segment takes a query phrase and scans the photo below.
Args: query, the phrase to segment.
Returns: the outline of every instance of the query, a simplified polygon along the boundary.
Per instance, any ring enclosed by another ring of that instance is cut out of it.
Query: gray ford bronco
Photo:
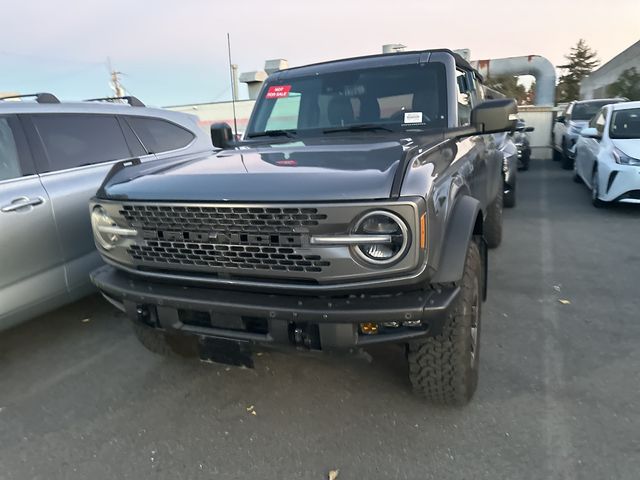
[[[201,359],[252,366],[251,349],[266,346],[311,350],[353,350],[388,341],[405,347],[410,379],[416,393],[434,402],[459,405],[469,402],[477,386],[481,308],[487,289],[487,248],[500,244],[502,223],[502,157],[491,134],[515,128],[516,102],[505,99],[485,101],[481,76],[462,58],[446,49],[353,58],[289,69],[272,74],[264,84],[243,139],[234,143],[227,125],[212,127],[213,143],[221,149],[212,155],[190,154],[146,164],[133,160],[115,165],[89,206],[96,243],[107,265],[92,273],[92,280],[111,303],[127,313],[142,344],[157,353],[197,354]]]

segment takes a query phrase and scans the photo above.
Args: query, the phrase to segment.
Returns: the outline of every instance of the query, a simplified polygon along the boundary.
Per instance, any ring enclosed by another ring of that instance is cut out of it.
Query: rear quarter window
[[[158,153],[175,150],[186,147],[194,140],[195,136],[191,131],[165,120],[153,118],[139,117],[129,117],[125,118],[150,153]]]
[[[32,116],[33,123],[43,143],[49,163],[49,171],[54,171],[127,158],[131,155],[121,128],[116,116],[95,114],[44,114]]]

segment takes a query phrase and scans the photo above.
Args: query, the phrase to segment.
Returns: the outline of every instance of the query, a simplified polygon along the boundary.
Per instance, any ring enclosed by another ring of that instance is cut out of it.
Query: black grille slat
[[[231,207],[144,205],[127,204],[120,208],[119,213],[131,226],[142,231],[142,239],[128,248],[129,255],[137,262],[158,267],[167,266],[171,268],[253,270],[281,272],[320,272],[331,263],[317,255],[302,255],[293,248],[301,246],[301,236],[311,228],[318,226],[327,216],[315,208]]]

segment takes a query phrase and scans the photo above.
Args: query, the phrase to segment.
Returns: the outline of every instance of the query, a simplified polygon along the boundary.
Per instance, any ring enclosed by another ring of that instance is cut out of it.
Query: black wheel
[[[593,205],[597,208],[603,208],[607,203],[599,199],[599,184],[597,172],[597,169],[594,169],[592,175],[591,183],[592,201]]]
[[[525,171],[529,170],[530,163],[531,157],[531,152],[528,150],[523,153],[523,154],[521,162],[521,166],[520,170]]]
[[[416,394],[438,404],[459,406],[467,404],[471,399],[477,387],[478,380],[481,315],[481,301],[482,262],[478,244],[473,240],[468,247],[463,277],[460,282],[461,291],[445,323],[442,334],[437,336],[410,342],[407,348],[407,356],[409,367],[409,377]]]
[[[161,330],[154,329],[138,322],[132,322],[133,330],[135,335],[140,343],[148,350],[156,354],[164,356],[171,356],[192,357],[197,356],[197,343],[196,339],[185,336],[170,335]]]
[[[503,203],[503,192],[502,187],[493,202],[489,205],[483,229],[485,240],[489,248],[495,248],[500,245],[502,238],[502,225]]]
[[[509,191],[503,194],[503,206],[506,208],[512,208],[516,206],[516,185],[515,181],[513,185],[509,190]]]
[[[563,141],[563,146],[561,160],[561,167],[566,170],[568,170],[573,169],[574,165],[574,161],[569,155],[568,149],[565,141]]]

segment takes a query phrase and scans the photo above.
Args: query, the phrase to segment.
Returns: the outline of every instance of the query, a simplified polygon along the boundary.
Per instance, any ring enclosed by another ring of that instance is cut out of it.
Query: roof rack
[[[95,98],[84,100],[90,102],[97,102],[101,101],[106,102],[116,103],[120,100],[126,101],[130,106],[135,107],[145,107],[146,105],[135,96],[124,96],[120,97],[113,97]]]
[[[60,103],[59,99],[54,95],[50,93],[42,92],[40,93],[28,94],[16,95],[12,95],[1,97],[0,96],[0,100],[16,99],[21,98],[35,97],[35,102],[43,104],[55,104]]]

